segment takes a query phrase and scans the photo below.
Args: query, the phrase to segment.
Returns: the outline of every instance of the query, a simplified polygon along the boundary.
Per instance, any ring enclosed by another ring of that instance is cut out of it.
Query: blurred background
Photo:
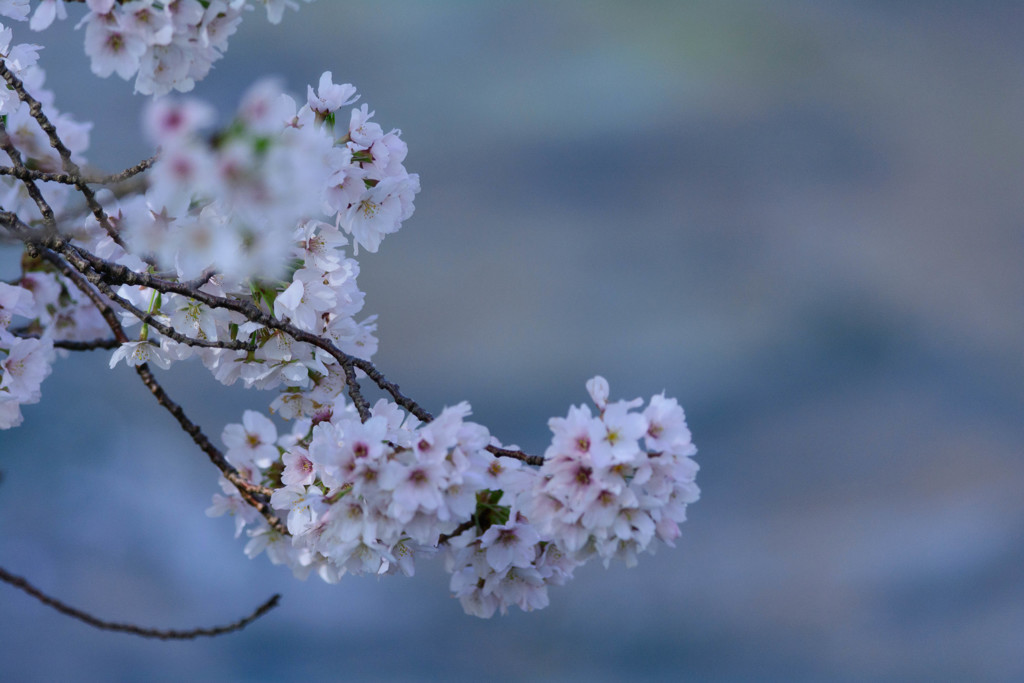
[[[173,629],[231,622],[279,591],[282,606],[240,633],[198,642],[164,643],[92,630],[0,584],[0,665],[7,680],[987,680],[1024,680],[1024,66],[1024,6],[1010,2],[499,2],[322,0],[290,13],[274,28],[258,13],[245,19],[227,54],[194,92],[229,113],[254,79],[276,73],[300,97],[325,69],[356,85],[384,128],[401,127],[423,187],[413,220],[360,263],[368,311],[380,314],[379,368],[433,412],[464,399],[498,438],[542,453],[549,438],[546,420],[587,399],[583,382],[599,372],[609,379],[614,398],[648,397],[663,390],[683,403],[698,447],[702,493],[675,549],[663,547],[632,570],[589,563],[538,612],[481,620],[464,615],[438,562],[422,561],[414,579],[346,577],[335,587],[244,556],[230,521],[203,515],[217,486],[215,471],[128,369],[107,370],[108,351],[60,360],[21,428],[0,433],[0,565],[99,617]],[[96,123],[89,160],[111,171],[149,155],[137,131],[142,101],[124,81],[91,76],[73,19],[36,36],[15,25],[16,40],[44,43],[42,62],[61,109]],[[264,409],[273,395],[220,387],[196,364],[158,375],[214,438],[247,408]],[[0,279],[13,278],[16,252],[6,249]]]

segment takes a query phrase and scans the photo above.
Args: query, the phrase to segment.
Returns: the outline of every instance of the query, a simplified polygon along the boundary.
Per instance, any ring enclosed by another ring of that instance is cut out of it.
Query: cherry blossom
[[[329,70],[297,101],[274,80],[262,79],[247,90],[226,128],[214,130],[214,108],[195,97],[165,97],[151,100],[142,119],[143,136],[159,153],[113,180],[82,178],[91,126],[57,110],[33,44],[13,43],[13,30],[0,25],[0,56],[14,86],[0,90],[0,125],[10,145],[0,156],[1,237],[26,243],[19,275],[0,283],[0,430],[22,424],[21,405],[38,402],[58,351],[109,349],[109,366],[129,365],[214,462],[222,474],[208,516],[230,516],[250,558],[263,554],[301,579],[314,574],[332,584],[347,574],[414,575],[417,560],[437,556],[451,575],[448,587],[467,613],[486,618],[515,606],[527,612],[549,605],[549,587],[568,583],[576,567],[592,559],[633,565],[660,541],[672,546],[690,505],[699,499],[694,447],[683,409],[673,397],[611,401],[609,382],[597,375],[584,385],[594,406],[579,405],[548,421],[552,440],[541,458],[501,444],[462,401],[433,415],[398,389],[371,361],[379,345],[376,314],[366,315],[367,297],[359,286],[359,249],[375,252],[412,217],[421,180],[404,166],[409,150],[398,128],[386,132],[351,84],[336,84]],[[102,77],[116,73],[145,95],[192,90],[222,55],[245,10],[262,3],[272,24],[297,3],[286,0],[179,0],[172,2],[90,0],[80,25],[93,72]],[[167,397],[148,366],[167,368],[195,357],[217,381],[270,392],[267,411],[248,410],[221,431],[222,452]],[[63,2],[0,0],[0,14],[40,31],[66,15]],[[369,383],[384,393],[372,406],[363,391]],[[130,177],[137,186],[113,190]]]

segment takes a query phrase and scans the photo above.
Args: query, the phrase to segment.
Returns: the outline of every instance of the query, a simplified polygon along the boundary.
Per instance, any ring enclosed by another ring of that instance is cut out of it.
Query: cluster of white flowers
[[[349,128],[334,125],[336,110],[357,100],[354,86],[334,84],[326,71],[301,108],[271,80],[255,84],[244,97],[233,124],[213,139],[199,132],[213,120],[213,109],[198,101],[157,100],[147,110],[144,126],[151,141],[163,150],[150,172],[148,192],[121,203],[122,229],[133,253],[150,257],[157,265],[189,280],[212,268],[228,290],[252,276],[270,282],[281,276],[293,257],[305,257],[307,269],[297,276],[310,294],[302,297],[302,285],[284,296],[294,320],[301,300],[321,298],[316,316],[334,306],[312,292],[332,278],[344,280],[345,270],[330,247],[343,242],[338,228],[352,235],[356,245],[375,252],[384,236],[397,231],[413,211],[413,197],[419,190],[418,175],[408,173],[402,163],[408,151],[397,130],[387,133],[369,120],[366,107],[352,109]],[[303,244],[303,253],[292,253],[296,238]]]
[[[77,122],[70,116],[59,111],[54,104],[54,94],[44,86],[45,72],[37,63],[40,46],[32,44],[12,43],[13,32],[10,28],[0,24],[0,55],[11,72],[22,81],[27,92],[40,102],[61,139],[69,150],[73,161],[80,164],[85,162],[83,155],[89,145],[89,133],[93,124]],[[61,169],[61,159],[47,135],[32,116],[29,106],[20,100],[16,94],[0,81],[0,116],[5,117],[5,125],[11,142],[19,151],[25,163],[41,171],[58,173]],[[24,183],[10,175],[0,176],[0,206],[26,220],[41,219],[40,209],[30,195]],[[52,209],[59,213],[66,205],[71,190],[67,185],[51,182],[40,182],[38,186],[43,197]],[[9,167],[13,163],[6,151],[0,149],[0,163]]]
[[[27,317],[34,316],[35,302],[32,292],[20,287],[0,282],[0,430],[20,425],[23,419],[20,408],[22,404],[37,403],[41,399],[40,384],[50,372],[54,353],[52,340],[48,338],[23,338],[10,333],[9,328],[15,316]]]
[[[243,11],[257,4],[265,5],[268,20],[273,24],[280,23],[285,7],[298,7],[290,0],[212,0],[85,0],[89,11],[79,24],[85,26],[85,52],[90,57],[93,74],[105,78],[116,72],[125,81],[135,75],[135,92],[159,95],[175,90],[185,92],[192,90],[196,82],[206,76],[214,62],[222,57],[227,48],[228,38],[237,30]],[[28,24],[32,30],[40,31],[49,27],[55,19],[65,19],[67,15],[63,0],[40,0]],[[27,19],[31,10],[28,0],[0,0],[0,14],[19,21]]]
[[[487,618],[513,604],[527,611],[548,605],[547,586],[564,584],[580,564],[597,555],[607,564],[616,556],[631,566],[656,537],[672,545],[688,504],[698,500],[693,446],[682,409],[674,400],[654,395],[644,412],[633,412],[643,401],[607,403],[608,384],[599,376],[587,384],[600,413],[595,416],[584,406],[571,408],[568,418],[552,418],[553,441],[539,470],[522,466],[521,460],[493,455],[486,446],[501,446],[482,426],[465,420],[471,410],[466,402],[445,410],[433,421],[424,425],[392,403],[380,400],[364,423],[339,392],[332,403],[298,419],[290,433],[278,439],[275,423],[259,412],[246,411],[242,424],[228,425],[223,434],[229,462],[253,484],[272,487],[271,505],[287,517],[287,538],[247,506],[231,486],[216,496],[208,515],[233,514],[238,535],[247,528],[249,556],[267,550],[272,562],[286,564],[302,579],[313,570],[330,583],[347,573],[413,573],[415,556],[442,550],[453,592],[468,613]]]
[[[93,224],[96,250],[133,269],[145,271],[147,261],[174,273],[174,277],[185,281],[213,271],[218,274],[199,289],[205,293],[259,302],[278,318],[328,340],[344,352],[368,360],[377,348],[374,317],[356,321],[365,299],[357,284],[360,264],[342,251],[348,232],[357,246],[376,251],[384,235],[396,232],[413,211],[413,197],[419,189],[418,176],[403,168],[407,148],[396,131],[387,133],[367,120],[366,107],[353,110],[346,129],[334,124],[336,109],[355,101],[354,87],[334,84],[328,71],[300,108],[272,82],[258,83],[244,98],[235,122],[212,142],[196,133],[212,116],[208,107],[195,101],[156,101],[145,116],[147,133],[164,150],[151,170],[149,191],[121,200],[114,216],[130,251],[118,248]],[[209,307],[183,295],[157,293],[145,287],[121,286],[118,295],[191,339],[249,341],[257,347],[252,352],[215,348],[196,349],[144,325],[138,340],[124,345],[112,358],[111,366],[123,359],[132,364],[151,362],[166,367],[197,352],[219,380],[229,385],[240,378],[249,386],[272,388],[284,383],[295,390],[332,381],[337,372],[336,359],[320,349],[250,321],[239,313]],[[281,396],[280,407],[285,414],[294,414],[293,404],[311,400],[311,395],[290,393]],[[126,311],[124,324],[136,324],[140,318]]]
[[[0,154],[0,232],[29,242],[19,279],[0,284],[0,430],[22,423],[21,405],[37,402],[59,344],[71,348],[115,347],[109,363],[166,367],[197,355],[218,381],[277,391],[269,410],[293,426],[283,435],[265,414],[250,410],[223,431],[222,489],[207,514],[235,516],[237,536],[246,531],[250,558],[264,552],[302,578],[313,572],[332,583],[347,573],[414,574],[416,557],[441,553],[453,592],[468,613],[486,618],[513,605],[527,611],[548,605],[547,587],[569,581],[576,567],[594,557],[635,564],[637,555],[676,538],[688,504],[697,500],[695,450],[680,404],[664,395],[610,403],[608,383],[598,376],[586,384],[598,412],[582,405],[549,422],[553,439],[542,460],[502,446],[483,426],[467,420],[471,407],[463,402],[432,418],[365,364],[377,350],[375,315],[357,321],[366,297],[357,285],[359,248],[372,252],[411,215],[420,180],[403,166],[408,151],[397,130],[384,133],[366,104],[339,113],[358,99],[355,88],[324,73],[300,106],[273,81],[260,81],[247,92],[231,125],[211,136],[214,110],[198,100],[156,99],[145,112],[143,130],[160,154],[145,173],[145,191],[91,192],[80,179],[61,183],[53,175],[82,162],[90,128],[56,111],[37,63],[38,45],[11,44],[11,31],[0,24],[0,59],[44,110],[74,163],[65,163],[21,93],[0,87],[0,121],[17,153]],[[248,3],[244,0],[87,0],[86,45],[96,74],[136,75],[136,89],[147,94],[190,89],[222,51]],[[42,29],[66,13],[61,1],[41,0],[33,12],[27,0],[0,0],[0,13]],[[370,407],[357,383],[368,376],[391,396]],[[68,209],[71,182],[88,198],[88,210]],[[261,0],[275,23],[289,0]],[[35,174],[41,198],[18,175]],[[55,222],[61,239],[44,239]],[[57,216],[46,221],[41,202]]]
[[[536,490],[528,507],[533,518],[540,520],[541,532],[578,558],[596,554],[607,564],[613,556],[623,559],[629,567],[636,563],[636,554],[648,548],[655,535],[670,545],[679,534],[678,523],[684,521],[686,505],[699,499],[699,490],[695,483],[697,464],[689,457],[696,453],[683,411],[676,400],[654,395],[643,413],[633,411],[642,405],[641,399],[608,403],[608,384],[598,376],[588,383],[588,390],[600,412],[595,417],[586,406],[573,407],[566,418],[553,418],[549,423],[555,435],[540,471],[543,483]]]

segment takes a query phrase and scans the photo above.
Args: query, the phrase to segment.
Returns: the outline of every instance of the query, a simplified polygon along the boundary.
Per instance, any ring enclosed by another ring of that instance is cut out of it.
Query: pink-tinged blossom
[[[679,455],[691,455],[697,451],[691,441],[691,434],[686,424],[684,412],[675,398],[666,398],[663,393],[652,397],[648,407],[643,414],[648,423],[645,436],[646,446],[654,451],[671,451]]]
[[[11,324],[14,315],[30,318],[34,317],[35,300],[32,292],[25,288],[0,282],[0,329],[7,329]]]
[[[169,44],[174,36],[174,26],[168,13],[154,8],[152,0],[132,0],[121,5],[119,9],[119,23],[124,29],[145,37],[147,44],[151,46],[161,46]]]
[[[544,579],[534,567],[526,567],[510,566],[505,572],[493,574],[485,579],[483,589],[492,593],[499,601],[499,608],[502,614],[507,613],[507,606],[513,604],[527,612],[545,607],[550,603]]]
[[[444,503],[441,489],[444,484],[442,467],[437,464],[417,463],[406,467],[389,469],[382,473],[380,487],[391,492],[391,500],[388,510],[390,515],[403,522],[409,522],[418,510],[428,512],[436,511]]]
[[[633,461],[638,451],[637,440],[642,437],[647,429],[647,423],[642,415],[631,411],[643,403],[641,399],[629,402],[618,401],[607,405],[601,416],[605,429],[603,440],[607,445],[610,462],[605,462],[595,459],[596,464],[604,466]]]
[[[7,66],[14,74],[26,80],[30,80],[30,69],[35,66],[38,60],[38,51],[43,47],[33,44],[21,43],[11,46],[10,42],[13,36],[12,30],[0,24],[0,55]],[[25,83],[31,93],[36,88],[31,88],[32,83]],[[12,102],[17,102],[17,96],[12,93]]]
[[[185,99],[161,98],[153,100],[145,109],[143,116],[143,129],[149,142],[154,145],[166,147],[185,140],[211,124],[216,113],[211,105],[192,98]]]
[[[313,462],[309,459],[308,454],[304,449],[297,448],[285,453],[282,458],[284,469],[281,476],[282,483],[286,486],[308,486],[313,483],[317,475]]]
[[[169,368],[172,361],[165,350],[151,341],[143,340],[122,343],[112,354],[109,364],[110,369],[123,359],[128,366],[136,366],[148,363],[152,363],[164,369]]]
[[[147,52],[147,45],[138,35],[121,30],[117,24],[111,24],[104,16],[94,16],[87,22],[85,34],[85,52],[91,59],[91,69],[95,75],[105,78],[116,72],[122,79],[127,80],[137,71],[142,57]]]
[[[315,486],[302,486],[292,485],[276,490],[271,497],[271,504],[277,509],[288,510],[287,525],[288,531],[294,536],[299,536],[314,527],[320,514],[327,508],[322,491]]]
[[[135,92],[144,95],[163,94],[173,90],[181,92],[190,92],[194,87],[196,78],[195,73],[197,62],[197,55],[189,53],[180,43],[171,43],[166,45],[151,45],[141,58],[134,86]]]
[[[14,311],[19,315],[30,317],[34,316],[41,326],[45,328],[49,326],[60,307],[60,297],[63,289],[57,274],[43,271],[30,271],[24,273],[18,285],[31,294],[30,299],[34,301],[32,306],[20,312]],[[10,311],[5,317],[5,311],[3,289],[10,286],[0,282],[0,328],[10,325]]]
[[[294,273],[292,283],[274,301],[274,315],[280,319],[288,319],[302,329],[313,332],[319,332],[322,327],[322,315],[332,309],[337,301],[334,292],[325,282],[326,276],[312,269],[303,268]]]
[[[537,545],[541,539],[536,531],[530,524],[517,521],[510,521],[503,525],[492,525],[480,538],[480,543],[486,550],[487,562],[495,572],[501,572],[511,566],[522,567],[529,567],[536,557],[537,551]]]
[[[544,457],[551,458],[557,455],[563,454],[573,457],[585,456],[591,457],[595,451],[607,447],[604,441],[605,433],[604,427],[600,419],[592,416],[588,407],[584,406],[571,406],[566,418],[555,417],[548,420],[549,427],[553,433],[553,438],[551,446]]]
[[[325,272],[331,272],[340,268],[340,257],[337,247],[347,245],[347,239],[333,226],[318,220],[312,219],[304,222],[297,228],[293,238],[298,241],[301,248],[305,266],[310,269],[315,268]]]
[[[606,565],[615,557],[633,566],[639,553],[650,548],[656,534],[668,543],[678,536],[678,523],[684,520],[686,504],[695,501],[700,493],[694,482],[697,466],[688,456],[694,452],[678,403],[656,395],[644,413],[634,412],[643,403],[639,400],[606,404],[599,418],[591,418],[587,409],[570,409],[569,418],[551,420],[553,439],[533,492],[524,500],[529,516],[537,521],[543,538],[552,540],[579,561],[596,554]],[[587,434],[594,428],[594,419],[601,425],[603,454],[596,458],[593,441],[584,449]],[[602,383],[594,380],[588,387],[596,403],[605,399]],[[650,452],[639,447],[643,438],[649,447],[660,446],[662,437],[667,437],[665,450]]]
[[[358,108],[353,108],[350,115],[349,132],[349,136],[354,144],[367,148],[371,146],[376,140],[383,136],[383,129],[375,122],[369,121],[376,113],[368,111],[368,105],[365,103]]]
[[[408,146],[399,136],[401,132],[396,130],[384,135],[373,142],[369,148],[369,152],[372,158],[372,167],[375,176],[383,177],[394,176],[404,176],[406,172],[402,163],[408,154]]]
[[[226,514],[235,519],[235,538],[239,537],[246,525],[255,523],[262,519],[257,511],[242,499],[235,488],[223,476],[220,480],[221,489],[224,491],[224,495],[214,494],[213,503],[204,513],[210,517],[218,517]]]
[[[280,456],[275,443],[277,439],[277,429],[273,422],[257,411],[248,410],[243,413],[242,424],[228,424],[222,432],[222,440],[228,449],[225,457],[234,466],[254,465],[261,468],[269,467]]]
[[[0,391],[0,429],[7,429],[19,426],[23,421],[23,416],[20,409],[20,402],[8,396],[4,393]]]
[[[317,91],[313,90],[312,86],[307,86],[307,105],[318,115],[325,116],[344,106],[354,103],[358,98],[355,87],[350,84],[333,84],[331,71],[325,71],[320,78]]]
[[[283,92],[280,82],[275,79],[263,79],[252,85],[245,93],[239,106],[238,117],[243,124],[254,132],[259,133],[275,134],[280,132],[288,120],[293,107],[289,107],[287,102],[281,99]]]
[[[599,409],[603,411],[608,401],[610,389],[607,380],[601,376],[595,376],[586,382],[586,388],[592,400]]]
[[[453,595],[458,598],[465,612],[470,615],[482,618],[491,618],[499,607],[499,598],[490,591],[485,592],[481,584],[480,577],[473,567],[466,566],[454,571],[451,578],[449,587]]]
[[[50,374],[54,355],[52,341],[48,339],[27,339],[12,337],[1,343],[7,349],[7,357],[0,361],[0,394],[4,394],[3,399],[15,400],[21,403],[34,403],[39,400],[42,381]]]
[[[166,296],[166,300],[161,308],[170,315],[170,324],[176,331],[196,339],[214,341],[218,341],[217,322],[217,317],[214,310],[203,304],[193,299],[174,295]]]

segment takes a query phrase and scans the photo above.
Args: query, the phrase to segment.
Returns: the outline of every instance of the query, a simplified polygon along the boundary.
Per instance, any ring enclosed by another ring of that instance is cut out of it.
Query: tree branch
[[[273,511],[269,503],[269,498],[272,492],[247,480],[232,466],[227,462],[220,450],[216,448],[200,428],[187,417],[180,405],[171,400],[162,387],[153,376],[145,363],[135,367],[137,373],[157,400],[178,422],[181,427],[237,490],[244,500],[261,514],[274,530],[286,536],[290,535],[285,526]]]
[[[189,630],[165,630],[146,628],[131,624],[104,621],[88,613],[68,605],[57,599],[47,595],[23,578],[12,574],[0,567],[0,580],[19,589],[43,603],[66,615],[79,620],[98,629],[128,633],[144,637],[165,640],[186,640],[201,637],[213,637],[242,629],[278,605],[280,594],[274,595],[249,615],[230,624],[213,627],[202,627]]]
[[[59,137],[55,127],[42,110],[42,104],[26,91],[21,81],[9,70],[4,62],[0,59],[0,75],[7,83],[9,87],[17,93],[20,100],[29,106],[30,114],[47,135],[51,145],[57,152],[60,157],[63,170],[77,179],[74,185],[82,194],[94,216],[110,237],[121,247],[127,249],[117,232],[110,223],[106,214],[96,198],[92,189],[82,180],[80,168],[71,158],[71,152]],[[56,230],[51,210],[47,219],[47,213],[43,214],[48,228]],[[18,158],[14,166],[24,166]],[[34,181],[24,180],[27,186],[31,186]]]
[[[52,340],[54,348],[61,348],[72,351],[85,351],[103,349],[109,350],[117,348],[122,344],[115,339],[96,339],[87,341],[65,340]],[[27,332],[23,329],[17,330],[9,330],[13,335],[26,339],[40,339],[40,335]]]
[[[221,472],[236,488],[244,500],[261,514],[274,529],[287,536],[287,529],[273,512],[268,502],[271,491],[250,482],[228,463],[222,454],[195,423],[191,422],[180,406],[171,400],[145,364],[136,367],[137,373],[156,398],[159,404],[169,411],[179,424]],[[43,249],[39,255],[53,264],[94,302],[119,343],[129,341],[110,304],[86,281],[85,276],[75,270],[50,249]]]

